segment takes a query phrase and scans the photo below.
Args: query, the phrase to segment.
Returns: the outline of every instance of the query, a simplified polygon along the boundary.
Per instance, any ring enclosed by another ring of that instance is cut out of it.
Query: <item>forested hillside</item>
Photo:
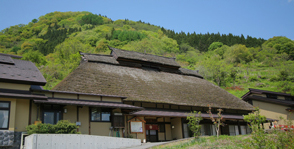
[[[176,57],[177,62],[183,67],[189,69],[196,70],[208,80],[218,85],[239,97],[248,91],[248,88],[256,88],[268,90],[285,92],[294,94],[294,62],[292,61],[294,57],[294,41],[284,37],[274,37],[268,40],[248,36],[228,34],[212,33],[201,34],[180,32],[176,34],[174,31],[140,21],[132,21],[127,19],[121,20],[113,20],[104,16],[93,14],[89,12],[52,12],[33,20],[27,24],[21,24],[9,27],[0,32],[0,53],[14,54],[23,56],[23,59],[33,61],[43,74],[47,81],[46,89],[51,89],[71,72],[79,65],[80,59],[79,51],[87,53],[92,53],[109,54],[108,46],[128,50],[170,57]]]

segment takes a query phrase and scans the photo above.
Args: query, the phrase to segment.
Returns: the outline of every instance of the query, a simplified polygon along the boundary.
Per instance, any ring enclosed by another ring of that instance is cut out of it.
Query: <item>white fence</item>
[[[92,135],[70,134],[33,134],[31,135],[26,137],[25,140],[25,149],[108,149],[123,148],[135,146],[140,146],[141,144],[141,140],[139,139],[120,138],[114,137],[98,136]]]

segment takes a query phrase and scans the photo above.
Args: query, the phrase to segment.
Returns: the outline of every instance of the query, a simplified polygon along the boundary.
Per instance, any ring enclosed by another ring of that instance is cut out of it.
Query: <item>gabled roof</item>
[[[111,47],[108,48],[112,50],[111,55],[119,61],[121,59],[126,59],[139,61],[146,62],[163,65],[170,66],[178,68],[180,68],[180,66],[175,60],[175,58],[171,58],[159,56],[148,54],[131,51],[123,50]]]
[[[269,94],[282,96],[286,97],[290,97],[290,98],[294,99],[294,96],[293,96],[290,94],[283,93],[270,91],[255,89],[249,88],[249,91],[241,97],[243,99],[241,100],[247,101],[254,100],[266,102],[271,103],[287,106],[294,106],[294,101],[290,101],[281,99],[276,99],[268,98],[256,95],[250,95],[253,94]]]
[[[240,98],[244,98],[253,93],[258,94],[272,94],[282,96],[288,96],[289,97],[293,95],[284,93],[278,92],[276,92],[264,90],[257,89],[249,88],[249,91]]]
[[[2,61],[8,61],[8,63],[0,63],[0,80],[1,82],[16,83],[24,84],[37,85],[44,85],[46,84],[46,80],[38,69],[32,62],[23,60],[13,59],[12,60],[10,56],[6,56],[2,55],[1,56],[4,60]]]
[[[8,56],[6,56],[0,55],[0,64],[7,64],[14,65],[14,62],[12,58]]]
[[[76,70],[75,70],[56,86],[52,89],[57,90],[75,92],[112,95],[118,95],[127,97],[126,101],[139,101],[159,103],[166,103],[182,105],[206,107],[210,105],[213,107],[230,109],[253,110],[252,106],[210,82],[196,76],[177,73],[173,73],[157,70],[148,69],[124,66],[116,64],[110,63],[107,61],[99,59],[100,55],[95,57],[95,61],[88,61],[81,63]]]

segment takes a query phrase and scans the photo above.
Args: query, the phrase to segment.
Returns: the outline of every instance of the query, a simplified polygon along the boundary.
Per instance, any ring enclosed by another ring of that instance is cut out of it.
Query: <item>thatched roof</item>
[[[118,95],[127,97],[126,101],[140,101],[160,103],[166,103],[182,105],[207,107],[209,103],[212,107],[232,109],[249,110],[253,110],[252,106],[217,86],[201,78],[196,76],[173,73],[150,69],[139,68],[123,66],[104,62],[97,60],[101,55],[95,58],[95,62],[90,61],[81,63],[79,67],[75,70],[56,86],[55,85],[54,90],[101,94]]]
[[[44,85],[46,84],[46,80],[38,69],[32,62],[23,60],[13,59],[8,55],[0,55],[1,56],[0,65],[0,81],[2,82],[15,83],[27,84],[34,85]]]
[[[148,54],[131,51],[123,50],[111,47],[108,48],[112,50],[111,55],[119,61],[121,60],[119,59],[126,59],[139,61],[146,62],[163,65],[170,66],[178,68],[180,68],[180,66],[175,60],[175,58],[171,58],[159,56]]]

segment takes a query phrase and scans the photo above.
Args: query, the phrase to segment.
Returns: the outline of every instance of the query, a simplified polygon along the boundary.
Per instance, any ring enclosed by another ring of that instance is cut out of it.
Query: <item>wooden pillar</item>
[[[238,127],[239,135],[241,135],[241,132],[240,123],[238,119]]]

